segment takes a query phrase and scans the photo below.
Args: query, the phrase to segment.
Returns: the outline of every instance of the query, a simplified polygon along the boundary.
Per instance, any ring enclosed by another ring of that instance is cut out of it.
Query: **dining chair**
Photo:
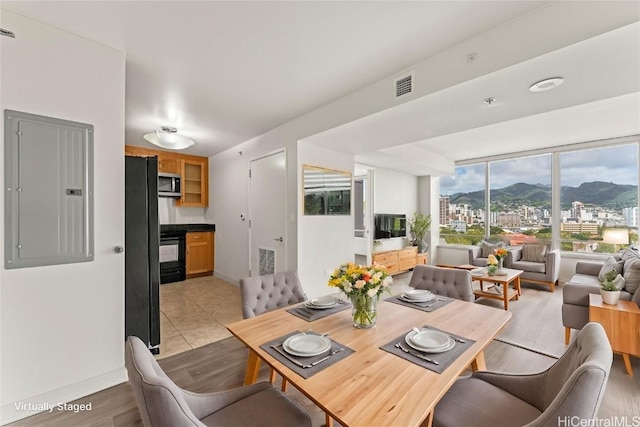
[[[246,387],[225,391],[202,394],[191,393],[177,386],[164,372],[143,342],[135,336],[128,336],[125,345],[125,362],[131,387],[144,425],[148,427],[203,426],[248,426],[252,425],[269,426],[312,426],[311,419],[308,413],[286,395],[268,382],[257,383]]]
[[[587,324],[580,332],[561,358],[544,372],[532,374],[512,374],[492,372],[475,372],[469,377],[458,379],[436,406],[433,415],[433,427],[449,427],[471,425],[478,427],[501,426],[558,427],[560,420],[579,419],[588,420],[595,419],[602,400],[613,358],[612,350],[603,327],[598,323],[593,322]]]
[[[471,276],[470,272],[462,269],[458,269],[439,267],[428,265],[419,265],[414,268],[409,284],[409,286],[415,289],[424,289],[429,290],[435,294],[465,301],[474,301],[474,297]]]
[[[307,298],[301,286],[297,273],[293,272],[282,272],[273,274],[260,276],[247,277],[240,279],[240,284],[243,318],[247,319],[275,309],[306,301]],[[272,368],[270,374],[270,381],[275,382],[275,372]],[[282,391],[286,390],[286,380],[282,380]]]

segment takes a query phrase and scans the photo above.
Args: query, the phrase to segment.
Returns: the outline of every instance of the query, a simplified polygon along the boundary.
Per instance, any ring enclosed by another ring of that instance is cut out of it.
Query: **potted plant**
[[[602,299],[604,303],[612,305],[616,305],[619,299],[620,295],[620,291],[615,280],[618,274],[616,270],[612,270],[606,273],[604,281],[601,282],[601,288],[600,292]]]
[[[431,215],[427,215],[417,212],[415,212],[412,219],[408,220],[409,227],[413,236],[412,245],[418,246],[418,253],[425,253],[428,249],[428,244],[423,240],[427,232],[429,231],[431,223]]]

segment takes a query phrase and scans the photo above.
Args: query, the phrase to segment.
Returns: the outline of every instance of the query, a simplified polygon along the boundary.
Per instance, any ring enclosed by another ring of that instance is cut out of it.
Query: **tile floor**
[[[231,336],[225,325],[242,319],[240,291],[239,287],[223,280],[212,276],[208,276],[179,282],[160,285],[161,335],[160,354],[156,357],[160,359],[227,338]],[[396,294],[407,288],[411,272],[394,276],[394,282],[391,293]]]
[[[225,325],[242,319],[239,287],[230,283],[212,276],[208,276],[179,282],[164,284],[160,286],[161,336],[160,353],[157,358],[163,358],[211,343],[231,336]]]

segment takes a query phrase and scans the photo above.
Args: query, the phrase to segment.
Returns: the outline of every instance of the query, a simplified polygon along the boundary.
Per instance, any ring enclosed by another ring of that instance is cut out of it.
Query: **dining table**
[[[431,312],[392,302],[393,297],[383,295],[377,306],[377,319],[374,327],[366,329],[353,327],[351,307],[313,321],[308,321],[287,311],[288,306],[227,325],[228,330],[249,348],[244,385],[257,382],[260,360],[264,361],[332,418],[344,426],[401,426],[406,427],[431,425],[434,407],[460,375],[469,368],[475,371],[486,370],[484,350],[510,319],[510,312],[465,301],[453,300]],[[310,376],[305,378],[265,349],[265,345],[297,331],[311,331],[316,334],[325,334],[336,344],[350,349],[351,353]],[[382,349],[412,331],[414,327],[431,327],[468,341],[464,350],[440,373]]]

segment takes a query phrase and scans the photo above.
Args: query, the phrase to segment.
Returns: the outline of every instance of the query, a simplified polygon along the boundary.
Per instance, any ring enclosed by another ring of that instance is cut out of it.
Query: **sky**
[[[561,185],[577,187],[584,182],[603,181],[619,184],[638,185],[638,148],[636,144],[620,146],[560,153]],[[490,164],[491,173],[490,177],[491,189],[502,188],[520,182],[535,184],[551,185],[551,154],[494,162]],[[440,177],[440,192],[443,196],[457,193],[484,190],[485,164],[456,167],[456,176]]]

